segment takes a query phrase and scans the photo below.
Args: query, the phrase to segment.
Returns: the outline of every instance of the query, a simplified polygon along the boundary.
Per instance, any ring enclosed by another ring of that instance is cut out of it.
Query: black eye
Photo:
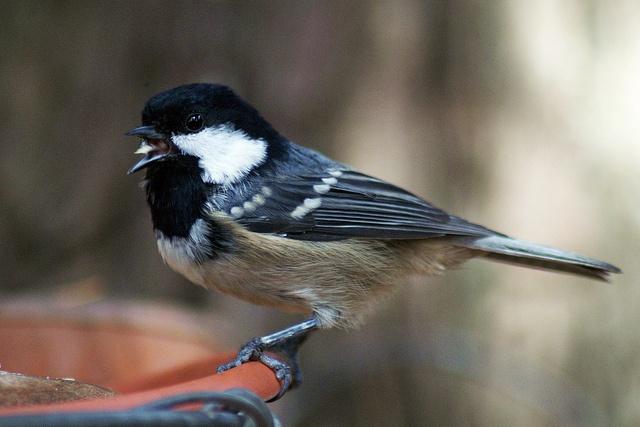
[[[202,129],[204,124],[204,120],[203,116],[199,113],[193,113],[188,116],[185,122],[186,129],[192,132],[196,132]]]

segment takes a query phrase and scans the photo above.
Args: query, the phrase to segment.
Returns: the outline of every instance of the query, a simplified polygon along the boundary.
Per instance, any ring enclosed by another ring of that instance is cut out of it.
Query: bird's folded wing
[[[410,239],[449,236],[478,236],[499,234],[483,227],[448,214],[410,193],[384,181],[354,171],[342,170],[320,175],[277,176],[263,181],[265,197],[260,197],[250,209],[243,209],[236,220],[250,230],[261,233],[273,233],[292,239],[318,241],[337,240],[349,238],[382,239]]]

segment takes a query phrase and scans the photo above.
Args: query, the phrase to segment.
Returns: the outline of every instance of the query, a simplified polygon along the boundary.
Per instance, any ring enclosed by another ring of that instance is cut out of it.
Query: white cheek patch
[[[200,158],[199,163],[203,170],[202,179],[208,182],[223,185],[228,185],[238,181],[253,169],[263,163],[266,157],[267,149],[267,143],[261,139],[253,139],[241,130],[236,130],[227,125],[207,128],[195,134],[179,135],[172,135],[172,141],[182,152]]]

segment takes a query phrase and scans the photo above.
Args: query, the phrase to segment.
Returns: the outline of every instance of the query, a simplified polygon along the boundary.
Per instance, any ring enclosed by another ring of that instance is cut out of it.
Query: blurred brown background
[[[451,212],[519,237],[570,249],[614,262],[626,271],[609,286],[572,277],[476,261],[453,273],[404,288],[361,331],[330,331],[314,335],[301,354],[307,382],[275,407],[287,425],[638,425],[640,421],[640,302],[638,254],[640,247],[640,143],[640,3],[634,0],[450,1],[288,1],[0,1],[0,135],[0,298],[18,295],[45,295],[86,305],[102,298],[132,298],[182,305],[224,320],[230,346],[298,319],[200,290],[166,268],[157,254],[139,178],[126,176],[137,142],[122,134],[137,124],[144,101],[159,90],[194,81],[224,82],[235,88],[288,137],[409,189]]]

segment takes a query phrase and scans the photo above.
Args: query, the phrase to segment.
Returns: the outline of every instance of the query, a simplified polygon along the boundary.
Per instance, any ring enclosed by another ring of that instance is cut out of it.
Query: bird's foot
[[[301,383],[302,377],[298,359],[298,348],[305,340],[309,332],[317,327],[316,320],[312,319],[275,333],[262,337],[254,338],[242,346],[234,360],[218,367],[216,372],[221,373],[251,361],[259,361],[272,370],[280,383],[279,393],[269,401],[278,400],[285,392]],[[267,353],[274,353],[283,357],[286,362]]]
[[[294,378],[300,377],[298,373],[294,373],[294,369],[288,364],[264,352],[270,349],[262,342],[260,338],[254,338],[241,347],[235,359],[228,363],[221,365],[217,368],[217,372],[221,373],[241,365],[250,361],[258,361],[271,369],[280,383],[280,389],[277,395],[272,400],[278,400],[288,390],[293,386]]]

